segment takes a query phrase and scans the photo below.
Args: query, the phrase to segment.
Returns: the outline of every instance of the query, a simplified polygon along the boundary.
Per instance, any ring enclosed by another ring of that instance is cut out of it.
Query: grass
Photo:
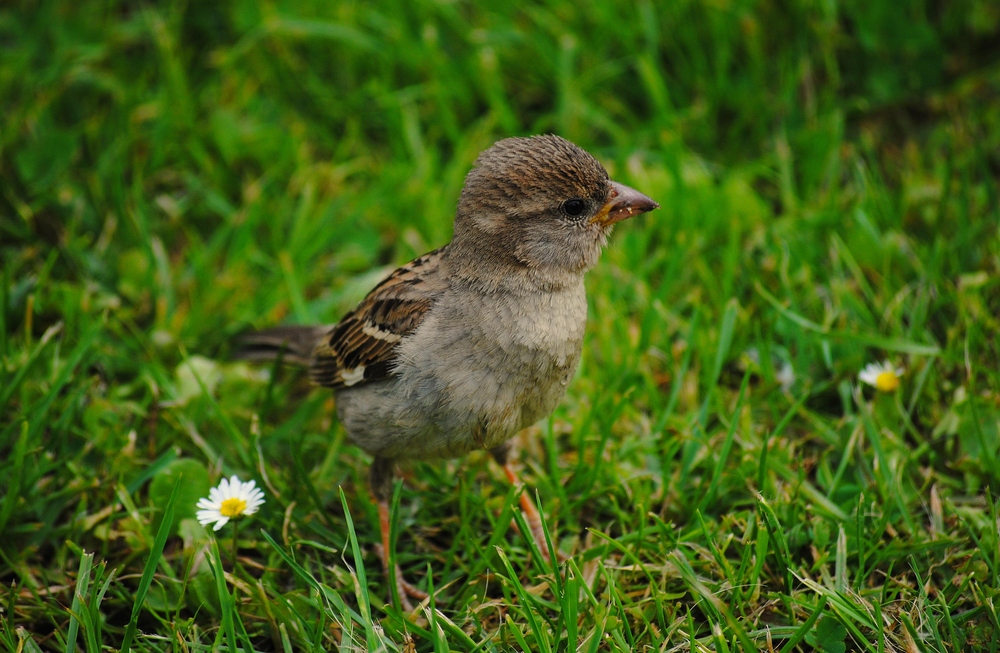
[[[114,3],[9,2],[0,11],[0,646],[9,651],[191,650],[586,651],[923,651],[998,650],[1000,571],[997,494],[1000,487],[1000,8],[988,0],[845,3],[773,2],[576,3],[554,0],[516,9],[479,4],[418,2]],[[433,597],[412,616],[393,607],[376,555],[378,515],[365,487],[367,457],[346,441],[328,392],[313,390],[297,371],[229,361],[235,336],[251,327],[336,320],[393,266],[447,241],[457,192],[475,155],[499,137],[548,131],[563,134],[599,156],[615,178],[652,195],[664,209],[622,225],[588,283],[591,316],[581,369],[556,413],[518,438],[527,487],[544,509],[547,530],[568,559],[551,565],[509,525],[520,517],[516,495],[485,455],[411,466],[397,492],[395,557]],[[224,474],[256,479],[268,496],[260,513],[213,539],[194,520],[195,502]],[[877,393],[856,380],[863,365],[883,358],[907,368],[897,393]]]

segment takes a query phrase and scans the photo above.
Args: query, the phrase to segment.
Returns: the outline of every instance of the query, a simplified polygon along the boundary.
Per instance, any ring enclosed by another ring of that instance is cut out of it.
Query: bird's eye
[[[562,205],[562,210],[568,215],[573,217],[580,216],[586,208],[586,202],[583,200],[578,198],[575,198],[564,201]]]

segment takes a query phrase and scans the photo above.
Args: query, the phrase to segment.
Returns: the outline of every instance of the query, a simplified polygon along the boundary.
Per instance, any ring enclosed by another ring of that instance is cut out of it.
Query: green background
[[[469,2],[80,2],[4,2],[0,13],[0,644],[10,651],[199,650],[234,644],[259,650],[588,650],[997,650],[1000,567],[997,502],[1000,408],[1000,6],[994,0],[573,2],[557,0],[507,8]],[[329,392],[311,390],[302,373],[230,361],[238,333],[283,323],[334,322],[394,266],[448,241],[457,193],[476,154],[501,137],[556,132],[595,154],[615,177],[658,200],[662,209],[620,225],[588,285],[591,314],[581,369],[556,413],[518,439],[528,491],[539,500],[565,563],[548,565],[509,524],[518,500],[487,456],[411,465],[399,490],[397,558],[409,578],[436,596],[412,617],[392,606],[376,554],[377,514],[364,486],[368,459],[344,440]],[[237,554],[232,526],[220,531],[217,548],[193,518],[195,503],[223,474],[255,479],[267,496],[261,512],[240,524]],[[880,395],[856,379],[864,364],[885,359],[906,369],[898,392]]]

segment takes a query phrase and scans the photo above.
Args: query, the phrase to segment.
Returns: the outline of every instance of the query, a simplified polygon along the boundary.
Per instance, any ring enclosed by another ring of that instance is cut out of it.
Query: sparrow
[[[611,180],[604,167],[586,151],[556,134],[502,139],[479,155],[467,176],[457,204],[452,241],[413,260],[391,273],[334,326],[284,326],[245,335],[240,358],[259,360],[282,359],[306,367],[313,382],[335,391],[337,415],[350,440],[373,457],[368,483],[379,508],[383,563],[388,577],[389,503],[397,461],[458,457],[477,449],[489,451],[515,487],[520,485],[509,460],[510,440],[520,431],[549,415],[561,400],[579,362],[587,317],[584,274],[596,264],[615,223],[660,207],[656,202],[634,189]],[[540,551],[548,553],[538,511],[524,492],[519,501]],[[396,586],[405,608],[407,595],[421,599],[427,595],[405,581],[396,568]]]

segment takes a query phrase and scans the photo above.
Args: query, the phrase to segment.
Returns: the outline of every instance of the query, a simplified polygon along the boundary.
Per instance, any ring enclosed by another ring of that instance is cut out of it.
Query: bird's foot
[[[413,612],[414,607],[409,598],[415,599],[418,601],[422,601],[428,598],[428,594],[406,580],[398,564],[395,565],[394,574],[390,574],[388,556],[383,545],[376,545],[375,549],[382,563],[383,569],[387,580],[394,576],[397,591],[400,601],[400,607],[407,612]]]
[[[390,524],[389,519],[389,507],[387,501],[379,501],[378,504],[382,544],[376,546],[376,550],[382,562],[383,569],[386,575],[387,580],[394,577],[401,608],[407,612],[411,612],[415,609],[408,599],[411,597],[420,601],[427,599],[429,595],[410,583],[406,581],[398,564],[394,568],[394,574],[390,574],[389,543]]]

